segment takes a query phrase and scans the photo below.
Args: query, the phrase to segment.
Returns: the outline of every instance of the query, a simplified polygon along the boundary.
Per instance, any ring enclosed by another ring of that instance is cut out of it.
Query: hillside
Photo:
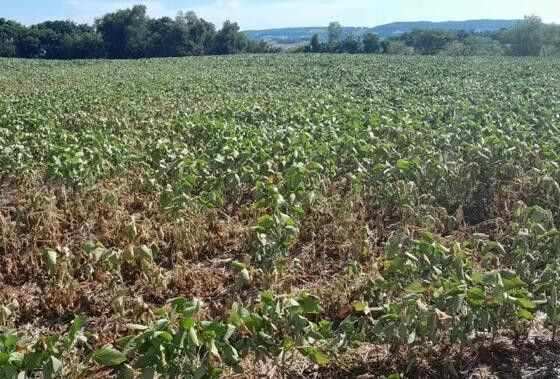
[[[435,22],[424,21],[412,22],[398,22],[377,26],[372,28],[362,27],[344,27],[343,30],[344,35],[352,34],[356,36],[360,36],[367,32],[373,32],[384,38],[412,30],[416,28],[429,29],[469,30],[492,31],[510,27],[518,21],[516,20],[469,20],[465,21],[457,21]],[[318,34],[323,41],[327,38],[327,27],[302,27],[298,28],[287,28],[260,30],[249,30],[244,32],[248,38],[264,40],[274,44],[281,45],[297,44],[307,42],[313,34]]]

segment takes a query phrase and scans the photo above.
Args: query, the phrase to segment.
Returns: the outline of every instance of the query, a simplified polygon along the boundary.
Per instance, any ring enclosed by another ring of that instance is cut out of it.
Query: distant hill
[[[407,32],[417,28],[424,29],[468,30],[487,31],[494,31],[499,29],[512,27],[518,20],[488,20],[447,21],[445,22],[431,22],[427,21],[409,22],[398,22],[377,26],[372,28],[362,27],[343,27],[343,35],[353,34],[358,37],[362,36],[365,32],[372,32],[378,34],[381,38],[385,38]],[[243,32],[251,39],[257,39],[266,41],[276,45],[287,45],[307,43],[313,34],[318,34],[321,40],[327,40],[327,27],[301,27],[297,28],[286,28],[262,30],[250,30]]]

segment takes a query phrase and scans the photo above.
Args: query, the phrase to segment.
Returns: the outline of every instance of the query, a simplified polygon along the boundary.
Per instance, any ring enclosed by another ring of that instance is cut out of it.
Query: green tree
[[[129,9],[121,10],[105,15],[96,21],[96,28],[101,35],[103,39],[105,47],[110,58],[138,58],[147,56],[147,52],[150,45],[148,24],[149,20],[146,14],[146,6],[142,5],[137,5]]]
[[[408,44],[421,54],[426,55],[433,55],[439,52],[449,43],[450,43],[456,39],[456,32],[436,29],[416,29],[403,37]]]
[[[350,34],[340,42],[336,45],[336,52],[348,53],[353,54],[358,53],[360,50],[360,43],[354,36]]]
[[[16,56],[17,52],[16,48],[16,44],[19,37],[22,32],[23,28],[20,24],[0,17],[0,57],[11,57]]]
[[[162,18],[149,20],[148,24],[149,38],[148,56],[159,57],[174,57],[188,54],[181,54],[181,48],[186,38],[186,30],[179,25],[172,19],[168,17],[164,17]]]
[[[39,57],[49,59],[62,59],[85,58],[93,56],[89,52],[83,51],[84,48],[91,48],[93,53],[98,53],[98,46],[99,38],[93,38],[94,34],[98,36],[92,27],[84,24],[80,25],[70,21],[48,21],[32,26],[31,29],[35,31],[39,41]],[[91,42],[95,41],[96,46],[92,45],[87,47],[83,46],[86,40]],[[78,47],[82,50],[79,53],[73,50]]]
[[[389,41],[384,41],[385,43],[385,53],[391,55],[408,55],[412,53],[412,48],[407,47],[404,41],[396,40],[387,40]]]
[[[380,47],[380,42],[379,38],[376,34],[368,32],[363,35],[363,48],[365,53],[376,53],[379,51]]]
[[[441,52],[442,55],[455,56],[500,56],[505,54],[504,49],[499,43],[499,42],[490,38],[479,35],[471,35],[463,39],[464,42],[454,41],[446,45]]]
[[[239,24],[233,23],[228,20],[225,21],[221,30],[217,32],[213,45],[212,53],[219,55],[239,53],[244,51],[247,45],[247,40],[244,34],[240,32]]]
[[[92,32],[80,32],[78,33],[74,33],[67,35],[62,39],[60,50],[61,54],[58,59],[92,59],[104,57],[104,47],[102,38],[99,34]]]
[[[457,41],[452,41],[454,42],[449,43],[441,50],[440,55],[451,56],[463,56],[467,55],[466,52],[465,44],[461,42]]]
[[[331,22],[328,27],[328,43],[331,47],[341,39],[343,31],[343,29],[340,23],[338,22]]]
[[[213,24],[197,16],[194,12],[190,11],[191,12],[184,13],[180,12],[177,16],[175,20],[179,27],[186,32],[182,37],[181,46],[181,51],[180,55],[201,55],[208,54],[212,47],[212,42],[216,35],[216,30]]]
[[[260,40],[247,40],[247,44],[245,50],[248,53],[277,53],[281,51],[281,48],[270,46],[266,41]]]
[[[543,46],[542,55],[549,56],[558,56],[560,53],[560,25],[543,25]]]
[[[36,58],[40,57],[40,49],[41,41],[37,30],[28,29],[24,29],[20,34],[16,42],[16,56],[22,58]]]
[[[515,25],[513,28],[506,31],[503,36],[504,40],[508,45],[508,54],[515,56],[540,56],[544,48],[543,41],[544,33],[542,20],[536,16],[526,16],[524,20]]]
[[[322,52],[321,51],[321,46],[318,34],[313,34],[313,35],[310,42],[310,51],[316,53]]]
[[[464,55],[473,56],[500,56],[505,54],[504,50],[498,41],[483,36],[471,35],[464,39],[464,45],[465,51]]]

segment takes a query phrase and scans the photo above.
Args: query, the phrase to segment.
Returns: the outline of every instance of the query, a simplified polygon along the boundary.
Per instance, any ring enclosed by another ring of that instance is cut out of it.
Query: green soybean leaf
[[[412,283],[406,287],[406,291],[412,293],[418,294],[426,292],[426,289],[421,282],[414,282]]]
[[[10,355],[9,354],[4,352],[0,352],[0,365],[4,364],[5,363],[9,361]]]
[[[110,347],[106,347],[96,351],[93,355],[93,359],[98,363],[107,366],[113,366],[121,364],[127,360],[126,356],[121,352],[115,349]]]
[[[520,306],[526,309],[532,309],[536,308],[536,305],[532,300],[524,298],[518,298],[516,301]]]
[[[45,365],[44,371],[44,375],[45,379],[51,379],[62,367],[62,362],[57,358],[53,356],[50,356],[47,361]]]

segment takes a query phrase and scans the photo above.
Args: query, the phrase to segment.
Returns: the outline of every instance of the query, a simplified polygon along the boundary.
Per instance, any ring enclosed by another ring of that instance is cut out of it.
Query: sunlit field
[[[560,320],[560,232],[554,227],[560,220],[560,61],[551,59],[402,57],[354,55],[288,55],[281,54],[128,61],[74,61],[0,60],[0,377],[47,377],[192,377],[199,378],[268,375],[272,377],[345,377],[368,373],[391,378],[489,375],[507,370],[517,375],[548,373],[560,357],[556,330]]]

